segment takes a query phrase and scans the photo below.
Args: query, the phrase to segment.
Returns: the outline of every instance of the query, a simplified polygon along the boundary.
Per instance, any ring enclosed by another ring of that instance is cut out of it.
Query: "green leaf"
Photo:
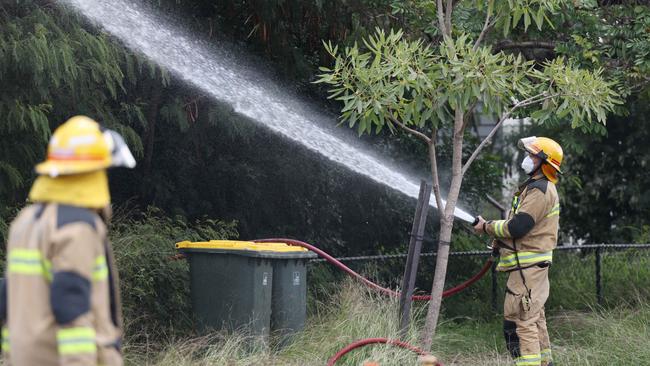
[[[524,10],[520,8],[516,8],[513,13],[512,18],[512,26],[511,26],[514,30],[518,24],[521,18],[524,14]]]
[[[527,8],[524,12],[524,30],[526,31],[530,25],[531,23],[531,17],[529,12]]]
[[[537,28],[541,31],[543,26],[544,20],[544,12],[543,7],[540,6],[540,7],[537,12],[535,17],[534,18]]]
[[[504,38],[508,37],[510,29],[511,18],[510,14],[506,14],[505,16],[504,14],[504,20],[503,22],[504,26],[502,27],[503,35]]]

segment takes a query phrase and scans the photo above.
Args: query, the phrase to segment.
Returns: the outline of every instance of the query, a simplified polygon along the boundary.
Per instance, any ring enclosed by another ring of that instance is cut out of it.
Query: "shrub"
[[[167,217],[158,209],[150,207],[143,213],[117,212],[111,225],[110,238],[113,244],[119,273],[124,315],[126,321],[127,335],[132,338],[158,338],[176,332],[186,332],[191,328],[192,322],[189,292],[189,272],[187,262],[173,257],[177,254],[174,243],[184,240],[199,241],[204,240],[237,238],[236,222],[226,222],[206,218],[198,220],[190,224],[182,216]]]

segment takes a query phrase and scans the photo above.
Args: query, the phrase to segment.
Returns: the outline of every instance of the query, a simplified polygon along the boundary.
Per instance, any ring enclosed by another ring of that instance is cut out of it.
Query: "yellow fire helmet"
[[[561,166],[563,158],[563,151],[560,145],[555,141],[550,138],[531,136],[519,140],[518,147],[542,159],[547,164],[542,164],[541,168],[543,173],[551,182],[556,183],[558,182],[558,173],[562,175]]]
[[[39,176],[34,183],[29,195],[30,199],[35,202],[50,202],[98,209],[106,207],[110,202],[110,196],[106,168],[124,166],[132,169],[135,165],[135,160],[124,140],[117,132],[101,128],[99,124],[90,118],[83,116],[74,116],[56,129],[48,145],[48,155],[46,161],[37,165],[35,169]]]
[[[130,168],[135,167],[135,160],[124,140],[117,132],[101,128],[99,124],[87,116],[76,116],[71,118],[59,127],[55,131],[49,142],[47,160],[37,165],[35,169],[38,174],[53,177],[61,175],[81,174],[120,166]]]

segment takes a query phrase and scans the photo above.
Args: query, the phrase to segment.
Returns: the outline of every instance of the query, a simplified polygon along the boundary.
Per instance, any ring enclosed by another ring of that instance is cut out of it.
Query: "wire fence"
[[[582,245],[558,245],[555,251],[588,251],[594,253],[594,269],[596,296],[597,303],[602,306],[604,299],[603,295],[602,276],[602,251],[621,251],[631,249],[650,249],[650,244],[584,244]],[[341,257],[336,259],[341,262],[376,261],[403,258],[407,258],[408,253],[397,253],[393,254],[387,254],[356,256]],[[497,306],[498,292],[498,285],[496,273],[496,260],[491,270],[492,276],[492,284],[491,299],[492,307],[496,310]],[[489,250],[475,250],[473,251],[466,251],[450,252],[448,255],[462,257],[471,256],[488,257],[493,253]],[[437,252],[426,252],[419,255],[422,257],[435,257]],[[318,258],[310,260],[313,263],[325,262],[325,259]]]

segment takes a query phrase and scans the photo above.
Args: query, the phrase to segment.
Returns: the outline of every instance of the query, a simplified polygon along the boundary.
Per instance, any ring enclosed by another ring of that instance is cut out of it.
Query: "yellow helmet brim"
[[[104,159],[102,160],[88,160],[84,161],[72,160],[48,160],[36,165],[35,170],[39,175],[46,175],[53,177],[76,174],[88,173],[106,169],[112,165],[110,159]]]
[[[47,159],[35,167],[35,171],[40,175],[46,175],[53,177],[87,173],[106,169],[110,167],[124,167],[133,168],[136,164],[135,160],[122,136],[118,133],[112,130],[102,128],[97,122],[87,116],[74,116],[57,128],[50,139],[47,152]]]

